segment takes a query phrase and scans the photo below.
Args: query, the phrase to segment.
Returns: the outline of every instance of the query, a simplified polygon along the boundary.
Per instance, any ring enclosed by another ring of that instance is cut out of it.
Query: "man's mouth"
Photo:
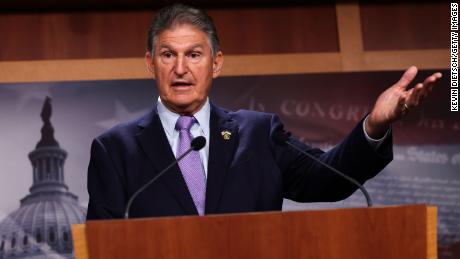
[[[187,82],[177,81],[179,82],[174,82],[170,85],[173,87],[179,88],[184,87],[190,87],[192,84],[188,82]]]

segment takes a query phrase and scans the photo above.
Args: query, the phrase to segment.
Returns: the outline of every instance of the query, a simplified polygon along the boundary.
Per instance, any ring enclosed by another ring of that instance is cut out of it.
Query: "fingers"
[[[418,70],[415,66],[410,66],[405,72],[400,79],[395,85],[395,86],[404,90],[406,89],[410,82],[414,79],[416,75]]]
[[[424,82],[423,83],[423,89],[421,90],[420,97],[422,100],[427,97],[427,96],[432,90],[435,85],[436,81],[440,79],[442,76],[442,74],[438,72],[439,73],[434,73],[434,74],[426,78]]]
[[[399,118],[407,113],[408,110],[407,109],[405,105],[406,101],[406,98],[404,97],[400,97],[398,101],[398,103],[397,108],[398,106],[398,112],[400,114],[395,117]]]
[[[418,83],[415,87],[411,89],[406,92],[405,104],[406,104],[408,108],[410,108],[418,106],[420,101],[423,97],[421,97],[425,94],[426,90],[426,89],[422,83]]]
[[[419,83],[413,88],[407,91],[406,92],[405,101],[406,105],[410,108],[418,106],[421,101],[427,97],[427,96],[432,90],[435,85],[436,81],[440,79],[443,75],[440,73],[434,73],[434,74],[426,78],[423,83]]]
[[[377,100],[373,110],[377,111],[374,117],[380,121],[391,123],[400,119],[406,115],[413,108],[419,106],[424,98],[431,92],[438,80],[442,77],[441,73],[435,73],[428,77],[423,82],[416,84],[412,89],[407,89],[409,85],[414,79],[418,70],[414,65],[406,70],[399,81],[391,87],[384,91]]]
[[[442,77],[442,74],[440,73],[434,73],[434,74],[426,78],[423,84],[427,86],[428,90],[431,91],[434,85],[434,83]]]
[[[435,84],[436,78],[433,74],[432,76],[426,78],[424,82],[423,83],[423,88],[421,91],[420,95],[421,99],[427,98],[426,97],[432,90]]]

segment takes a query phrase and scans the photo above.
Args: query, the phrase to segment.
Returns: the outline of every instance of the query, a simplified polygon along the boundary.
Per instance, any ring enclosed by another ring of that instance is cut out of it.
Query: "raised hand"
[[[412,82],[416,75],[418,70],[415,66],[412,66],[407,69],[398,82],[391,86],[380,95],[375,103],[373,108],[367,119],[365,127],[367,134],[372,138],[378,139],[382,137],[392,123],[400,119],[411,110],[419,106],[432,90],[437,80],[441,78],[442,74],[438,72],[433,74],[425,79],[423,83],[418,83],[412,88],[408,89],[409,84]]]

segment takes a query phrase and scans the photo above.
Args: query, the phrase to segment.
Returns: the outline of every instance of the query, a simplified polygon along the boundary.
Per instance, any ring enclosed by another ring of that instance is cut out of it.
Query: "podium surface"
[[[384,207],[335,209],[303,211],[227,214],[204,216],[189,216],[120,220],[89,221],[85,224],[73,225],[72,230],[76,259],[91,258],[235,258],[351,258],[356,259],[367,258],[437,258],[436,215],[436,207],[421,205],[407,205]]]

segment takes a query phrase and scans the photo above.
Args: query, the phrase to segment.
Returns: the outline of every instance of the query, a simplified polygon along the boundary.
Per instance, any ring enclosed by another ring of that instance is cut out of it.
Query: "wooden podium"
[[[278,212],[214,215],[202,217],[192,216],[123,220],[90,221],[85,224],[72,226],[75,255],[77,259],[90,258],[153,258],[198,258],[202,259],[213,258],[244,258],[312,258],[316,259],[327,258],[373,259],[382,258],[437,258],[436,217],[436,207],[421,205],[320,210],[310,211]]]

